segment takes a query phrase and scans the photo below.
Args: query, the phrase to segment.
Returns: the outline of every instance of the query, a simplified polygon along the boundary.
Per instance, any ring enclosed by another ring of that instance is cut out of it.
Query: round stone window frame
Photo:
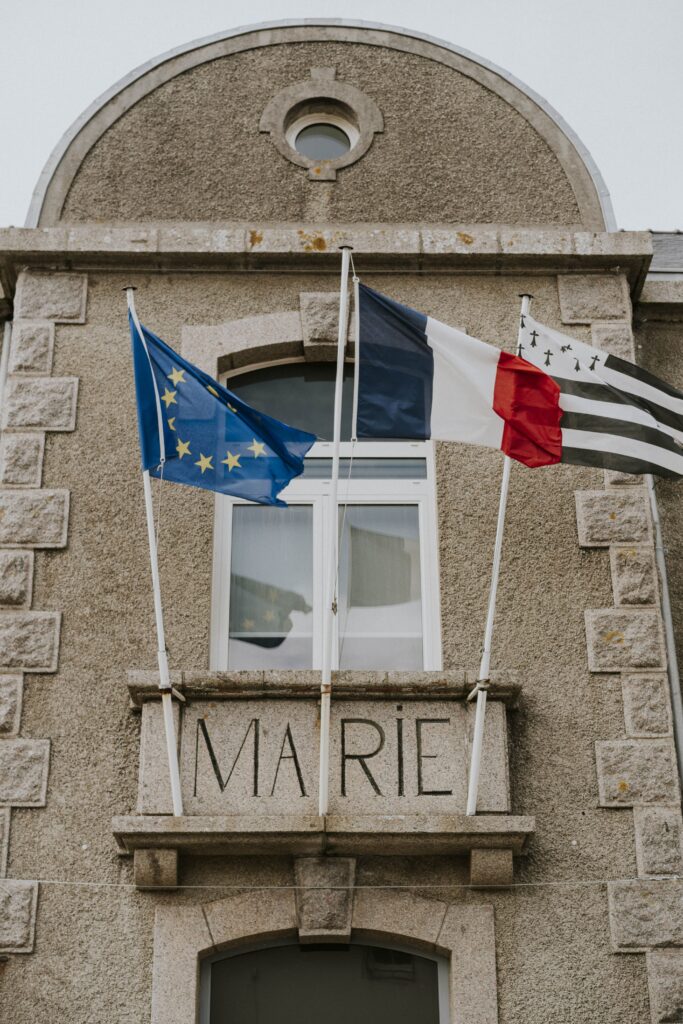
[[[269,134],[271,140],[281,154],[292,163],[308,170],[309,181],[335,181],[338,170],[354,164],[366,154],[376,134],[384,131],[383,117],[375,101],[351,84],[336,80],[336,68],[312,68],[310,80],[294,84],[283,89],[270,100],[261,117],[259,128],[260,132]],[[299,152],[295,147],[296,137],[303,128],[314,123],[328,123],[342,129],[349,138],[350,146],[348,151],[331,160],[315,160]]]

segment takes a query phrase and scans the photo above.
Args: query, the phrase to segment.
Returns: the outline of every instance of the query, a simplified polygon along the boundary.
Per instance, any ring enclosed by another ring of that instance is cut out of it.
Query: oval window
[[[336,125],[321,122],[305,126],[297,135],[295,141],[295,148],[302,155],[314,160],[332,160],[341,156],[348,152],[351,147],[351,142],[346,132]]]

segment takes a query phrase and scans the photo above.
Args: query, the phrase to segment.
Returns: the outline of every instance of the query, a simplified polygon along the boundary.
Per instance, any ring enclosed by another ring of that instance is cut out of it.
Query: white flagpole
[[[152,578],[158,647],[159,687],[161,694],[174,816],[183,816],[183,809],[175,729],[173,715],[172,693],[166,648],[159,575],[156,537],[150,476],[146,469],[143,473],[143,483]],[[133,287],[126,287],[128,307],[140,339],[152,367],[150,355],[135,308]],[[165,448],[160,399],[155,378],[152,370],[152,379],[154,384],[160,441],[160,460],[162,464],[165,460]]]
[[[501,559],[510,474],[511,458],[505,455],[499,503],[498,517],[488,606],[482,655],[477,684],[467,699],[472,701],[476,695],[476,707],[470,767],[466,815],[476,815],[488,685],[489,687],[491,651]],[[528,313],[531,296],[523,293],[521,305],[518,338],[518,347],[522,340],[522,325],[525,317]]]
[[[328,813],[329,797],[329,745],[332,655],[335,617],[337,609],[335,597],[338,555],[338,530],[337,513],[343,379],[346,338],[346,325],[348,305],[348,277],[351,246],[341,246],[342,256],[334,411],[332,472],[330,493],[331,517],[331,542],[329,552],[328,576],[325,597],[323,629],[323,648],[321,686],[319,780],[319,813],[322,817]]]

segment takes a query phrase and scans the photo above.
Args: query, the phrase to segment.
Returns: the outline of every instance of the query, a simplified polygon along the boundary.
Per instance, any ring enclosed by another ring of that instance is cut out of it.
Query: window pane
[[[276,947],[226,958],[211,964],[210,1024],[439,1024],[437,963],[424,957],[382,948],[353,945],[347,948],[309,949],[298,946]]]
[[[230,668],[309,668],[312,663],[312,575],[312,506],[290,506],[286,509],[235,505],[233,511],[228,664]]]
[[[295,147],[299,153],[314,160],[331,160],[348,152],[351,147],[349,138],[343,130],[333,124],[319,123],[303,128],[297,135],[295,142]]]
[[[339,477],[341,482],[349,478],[349,467],[351,466],[351,479],[425,479],[427,474],[425,459],[415,458],[361,458],[357,453],[353,459],[340,459]],[[331,479],[332,460],[325,458],[306,458],[303,479]]]
[[[423,668],[423,654],[419,522],[418,506],[413,505],[350,505],[339,509],[340,530],[339,611],[340,667],[351,669],[386,669],[407,670]]]
[[[326,363],[295,363],[264,368],[226,379],[226,386],[251,406],[288,424],[313,433],[322,440],[331,440],[333,435],[333,410],[336,367],[334,362]],[[353,387],[353,366],[346,364],[344,374],[341,439],[350,440]]]

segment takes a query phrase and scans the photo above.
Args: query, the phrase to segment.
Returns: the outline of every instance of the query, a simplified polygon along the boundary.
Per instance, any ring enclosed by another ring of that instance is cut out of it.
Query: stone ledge
[[[226,699],[267,697],[271,698],[310,699],[320,694],[320,672],[312,670],[222,671],[171,671],[171,684],[187,699]],[[426,672],[345,671],[332,673],[333,692],[338,699],[434,700],[445,699],[466,699],[476,683],[478,672],[474,670],[446,670]],[[139,710],[146,699],[160,699],[158,672],[151,670],[129,670],[127,682],[132,707]],[[510,709],[517,708],[522,686],[515,671],[493,671],[491,675],[489,698],[500,700]]]
[[[210,817],[134,816],[113,818],[112,829],[120,852],[125,855],[141,849],[175,849],[185,854],[254,855],[318,854],[407,856],[462,855],[476,848],[511,849],[515,855],[524,854],[528,840],[535,831],[534,817],[499,815],[469,815],[328,816],[321,818],[316,815],[237,815]]]
[[[318,224],[259,223],[153,223],[116,227],[88,224],[35,229],[9,228],[0,230],[0,273],[10,282],[18,268],[49,262],[52,266],[85,268],[119,264],[163,269],[175,267],[218,266],[226,270],[285,265],[290,269],[312,268],[338,273],[340,243],[352,244],[355,253],[363,256],[366,266],[420,270],[438,266],[498,274],[536,266],[550,273],[595,270],[611,273],[617,264],[634,290],[639,289],[652,257],[652,242],[649,232],[591,232],[561,228],[519,228],[513,225],[489,224],[465,225],[361,223],[324,227]],[[33,302],[23,315],[38,318]]]

